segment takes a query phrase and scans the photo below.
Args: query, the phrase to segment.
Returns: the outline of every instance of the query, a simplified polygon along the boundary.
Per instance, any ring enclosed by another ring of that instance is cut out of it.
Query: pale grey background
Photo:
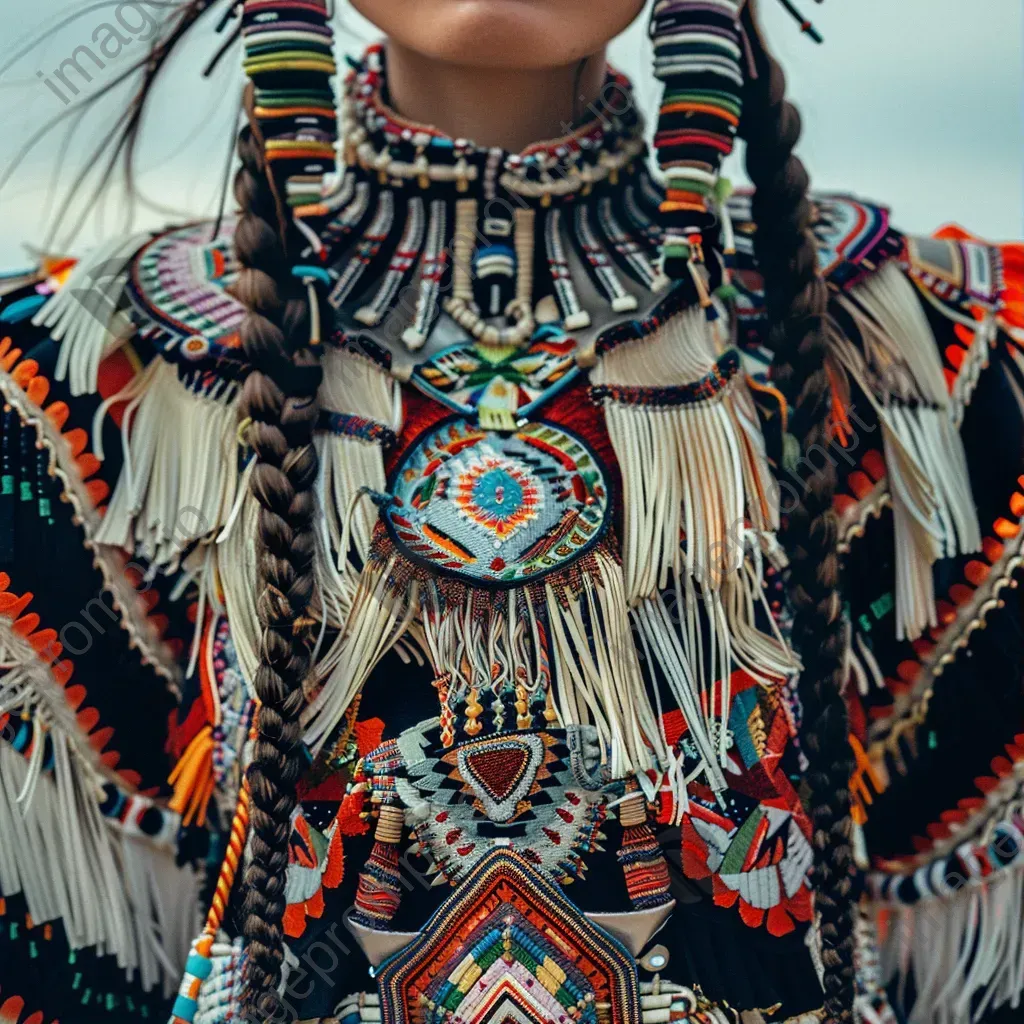
[[[818,188],[850,191],[892,206],[897,224],[908,231],[927,232],[952,219],[993,240],[1024,237],[1024,160],[1024,6],[1020,0],[831,0],[822,6],[801,0],[826,37],[826,46],[812,45],[772,0],[761,0],[769,37],[789,72],[792,94],[804,113],[805,137],[801,150]],[[179,55],[157,100],[142,149],[141,190],[167,209],[147,212],[136,221],[141,227],[210,213],[219,190],[240,82],[239,56],[229,55],[211,80],[201,80],[199,70],[220,43],[210,23],[198,29],[187,51]],[[4,28],[0,65],[5,65],[23,42],[39,39],[32,51],[0,73],[0,117],[3,127],[0,174],[33,131],[65,108],[37,77],[39,70],[49,75],[80,43],[88,43],[103,21],[112,21],[118,4],[62,0],[0,0]],[[46,204],[54,169],[70,173],[129,96],[122,90],[85,117],[76,115],[77,133],[64,154],[59,131],[42,143],[0,190],[0,270],[26,265],[25,246],[45,242]],[[641,100],[649,110],[657,92],[648,70],[649,52],[642,19],[613,47],[613,59],[637,80]],[[116,201],[92,214],[74,247],[78,250],[123,227]],[[87,88],[97,89],[144,51],[146,44],[135,37]],[[374,32],[346,10],[353,51]],[[54,26],[70,9],[79,12],[75,24],[58,30]],[[729,173],[739,181],[743,174],[734,160]]]

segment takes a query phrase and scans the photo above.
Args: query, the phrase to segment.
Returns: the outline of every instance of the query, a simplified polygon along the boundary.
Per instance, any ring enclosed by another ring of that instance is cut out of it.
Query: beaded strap
[[[652,13],[650,31],[655,51],[655,75],[665,86],[654,142],[668,189],[662,205],[664,273],[675,280],[684,277],[691,261],[702,262],[702,236],[714,223],[715,196],[723,159],[732,152],[742,113],[743,53],[740,22],[741,0],[657,0]]]
[[[227,847],[203,931],[194,942],[188,958],[179,991],[174,1003],[169,1024],[192,1024],[198,1007],[200,988],[213,970],[212,950],[223,921],[229,898],[244,851],[248,832],[250,797],[248,783],[244,782],[240,790],[235,815],[232,823]]]
[[[403,837],[404,823],[404,812],[397,805],[385,805],[381,807],[375,835],[375,841],[369,857],[359,878],[352,917],[358,924],[368,928],[386,929],[398,910],[402,894],[399,872],[399,845]]]
[[[670,876],[663,852],[648,823],[646,802],[642,793],[634,791],[625,797],[618,807],[619,817],[622,828],[622,836],[617,857],[623,871],[628,894],[635,909],[643,910],[665,905],[673,901],[669,893]]]
[[[243,11],[244,69],[256,87],[254,114],[265,141],[266,160],[285,181],[285,201],[301,216],[302,208],[320,202],[323,176],[335,170],[335,145],[337,137],[336,101],[330,78],[337,72],[333,54],[333,36],[325,0],[245,0]]]
[[[722,160],[732,153],[741,118],[744,80],[745,41],[739,16],[748,0],[658,0],[653,9],[649,28],[655,51],[655,74],[665,85],[654,142],[667,187],[660,209],[664,234],[662,246],[665,275],[676,280],[683,278],[694,264],[703,263],[703,236],[714,224],[718,207],[728,221],[719,185]],[[819,44],[823,36],[790,0],[780,0],[781,6],[799,23],[801,31]]]

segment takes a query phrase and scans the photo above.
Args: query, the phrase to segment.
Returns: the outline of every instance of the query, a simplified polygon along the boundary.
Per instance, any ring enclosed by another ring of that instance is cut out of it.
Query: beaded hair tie
[[[722,160],[732,152],[742,113],[745,47],[740,15],[747,0],[659,0],[654,6],[649,29],[655,53],[654,75],[665,84],[654,143],[666,184],[666,196],[660,208],[662,217],[664,274],[678,280],[703,262],[703,239],[716,222]],[[786,10],[800,22],[802,30],[818,43],[822,37],[789,0],[780,0]]]
[[[715,224],[714,201],[724,157],[732,153],[742,111],[741,100],[744,82],[740,14],[743,0],[658,0],[653,9],[650,30],[655,52],[655,75],[665,86],[654,142],[660,166],[666,178],[666,194],[661,210],[664,231],[663,252],[665,275],[678,280],[688,272],[691,262],[703,262],[703,235]]]
[[[255,85],[255,116],[265,142],[266,160],[270,166],[283,162],[279,179],[285,180],[285,203],[294,208],[319,201],[323,176],[335,170],[335,146],[337,126],[335,95],[330,79],[336,72],[329,15],[325,0],[244,0],[243,13],[244,69]]]

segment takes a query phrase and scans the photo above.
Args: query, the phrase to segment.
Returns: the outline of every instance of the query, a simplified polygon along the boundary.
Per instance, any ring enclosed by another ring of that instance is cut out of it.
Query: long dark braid
[[[851,823],[848,784],[852,768],[843,685],[844,640],[839,589],[840,564],[836,548],[837,524],[831,507],[837,481],[833,464],[827,460],[805,483],[798,504],[787,511],[781,539],[790,560],[790,593],[794,611],[793,642],[803,661],[799,692],[803,711],[802,746],[807,759],[808,812],[813,826],[815,905],[820,918],[826,1011],[830,1022],[851,1021],[854,992]],[[747,76],[740,132],[747,142],[747,170],[756,187],[752,215],[757,225],[755,248],[764,279],[775,379],[791,405],[790,430],[804,453],[832,442],[828,426],[831,389],[826,367],[827,287],[817,270],[806,169],[793,152],[802,131],[799,113],[785,98],[785,75],[765,46],[750,4],[742,14],[756,74]]]
[[[310,669],[311,639],[308,612],[314,589],[314,487],[318,463],[312,437],[318,414],[317,395],[322,376],[318,353],[310,345],[310,308],[301,284],[293,278],[280,225],[284,219],[280,199],[282,183],[274,181],[255,122],[242,129],[237,149],[242,165],[235,179],[235,194],[241,213],[235,232],[235,251],[242,269],[233,291],[249,310],[240,329],[243,348],[252,368],[242,395],[242,415],[248,419],[247,438],[257,458],[250,489],[260,506],[258,525],[259,561],[258,610],[262,631],[260,665],[253,681],[259,701],[258,734],[248,776],[251,792],[250,855],[244,878],[245,901],[243,929],[247,952],[247,1004],[262,1021],[275,1013],[283,956],[282,923],[290,821],[296,802],[296,787],[304,761],[299,716],[304,704],[303,683]]]
[[[236,148],[241,165],[233,184],[239,212],[233,241],[240,271],[231,291],[249,310],[239,330],[250,371],[239,403],[247,440],[257,459],[251,478],[251,492],[259,504],[257,608],[262,629],[259,666],[253,682],[260,703],[255,747],[247,778],[251,793],[248,861],[243,882],[245,896],[243,932],[246,943],[246,1009],[260,1021],[273,1017],[278,1005],[276,990],[282,977],[284,895],[290,821],[296,802],[296,786],[305,761],[299,717],[304,705],[303,684],[310,670],[313,623],[308,614],[314,588],[314,486],[319,466],[312,435],[318,418],[317,395],[322,377],[318,349],[311,344],[311,314],[305,286],[292,275],[292,265],[303,245],[284,200],[286,172],[270,159],[257,117],[253,82],[249,83],[244,104],[248,122],[241,130]],[[148,55],[94,95],[95,100],[125,79],[140,75],[138,90],[112,130],[89,156],[90,165],[104,158],[104,177],[123,159],[126,182],[131,185],[138,135],[158,78],[204,14],[218,7],[223,11],[222,29],[239,6],[216,0],[187,0],[167,5],[168,15]],[[273,69],[276,85],[320,93],[333,112],[333,95],[327,82],[335,70],[331,59],[320,56],[316,72],[304,67],[295,75],[285,62]],[[206,68],[210,71],[241,33],[241,22]],[[333,147],[325,146],[331,155],[320,163],[333,165]],[[310,19],[312,6],[304,4],[302,17]],[[327,22],[327,8],[320,3],[322,24]]]

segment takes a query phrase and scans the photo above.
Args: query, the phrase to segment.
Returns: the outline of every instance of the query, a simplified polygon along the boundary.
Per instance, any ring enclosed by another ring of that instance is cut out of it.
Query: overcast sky
[[[891,205],[898,226],[923,234],[952,219],[991,239],[1024,238],[1024,6],[1020,0],[830,0],[822,6],[801,0],[827,39],[824,47],[812,44],[772,0],[760,0],[768,34],[789,75],[792,94],[804,114],[805,136],[800,150],[818,188],[847,191]],[[150,227],[173,217],[200,217],[211,211],[223,172],[241,75],[237,53],[227,58],[209,81],[198,74],[219,43],[210,23],[174,63],[141,146],[141,190],[174,212],[147,214],[140,223]],[[15,152],[45,121],[69,109],[45,83],[76,46],[96,40],[122,53],[94,72],[90,90],[98,90],[145,50],[148,13],[142,3],[0,0],[4,21],[0,65],[6,65],[28,39],[39,39],[31,52],[0,73],[0,175],[9,169]],[[128,98],[122,91],[86,117],[74,116],[77,132],[62,155],[62,134],[53,134],[24,161],[0,192],[0,270],[25,265],[24,244],[42,244],[53,169],[73,170]],[[613,48],[613,60],[642,83],[641,101],[653,100],[644,27],[640,22]],[[115,203],[81,233],[78,248],[120,228]],[[130,30],[119,29],[123,42],[113,41],[102,27],[119,9]],[[79,13],[73,24],[58,30],[57,21],[73,9]],[[373,34],[349,11],[345,25]]]

